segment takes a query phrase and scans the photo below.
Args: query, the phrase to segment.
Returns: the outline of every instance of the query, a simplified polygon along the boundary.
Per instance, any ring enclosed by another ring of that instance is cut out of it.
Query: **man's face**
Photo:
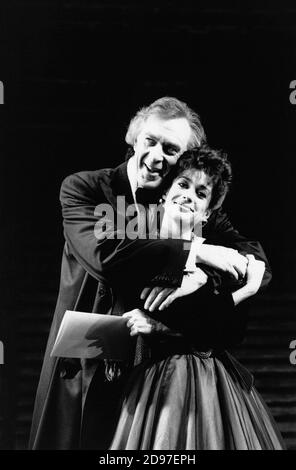
[[[187,148],[191,135],[191,128],[186,118],[180,118],[168,120],[161,119],[155,115],[151,115],[143,125],[134,145],[135,156],[137,163],[137,180],[138,186],[152,189],[158,187],[169,172],[172,166],[175,165],[178,159]]]

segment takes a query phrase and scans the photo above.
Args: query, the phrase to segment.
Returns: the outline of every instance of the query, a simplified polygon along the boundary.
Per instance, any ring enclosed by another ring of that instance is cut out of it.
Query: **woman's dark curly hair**
[[[169,180],[169,187],[176,178],[186,170],[200,170],[210,177],[213,185],[211,200],[209,204],[209,209],[216,209],[221,206],[226,195],[229,190],[232,178],[232,169],[226,153],[221,151],[212,149],[206,144],[198,148],[186,151],[180,158],[175,166],[170,173]]]

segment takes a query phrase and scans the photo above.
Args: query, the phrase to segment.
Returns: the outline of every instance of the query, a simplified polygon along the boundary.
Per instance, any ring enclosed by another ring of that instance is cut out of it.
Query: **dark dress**
[[[246,316],[248,305],[234,308],[229,294],[211,296],[207,292],[199,298],[202,316],[209,318],[211,309],[220,308],[221,317],[226,319],[227,309],[232,312],[227,314],[233,330],[230,338],[228,325],[226,332],[222,321],[220,325],[216,325],[216,338],[207,334],[210,328],[210,322],[205,319],[203,325],[197,317],[201,314],[197,310],[198,299],[193,303],[185,299],[163,318],[166,323],[176,327],[187,320],[187,327],[182,329],[183,336],[167,338],[154,336],[148,340],[151,351],[150,358],[135,368],[129,378],[123,397],[121,412],[116,431],[110,449],[115,450],[279,450],[285,448],[283,441],[269,410],[253,385],[253,376],[222,347],[240,339],[242,323],[238,316]],[[210,344],[220,345],[220,349],[209,349]],[[186,319],[186,310],[191,310],[191,314]]]
[[[275,450],[284,449],[284,444],[271,415],[262,399],[254,387],[249,391],[243,387],[237,377],[231,375],[227,368],[219,358],[203,353],[175,354],[162,359],[150,361],[135,368],[129,380],[126,390],[117,429],[110,449],[115,450]]]

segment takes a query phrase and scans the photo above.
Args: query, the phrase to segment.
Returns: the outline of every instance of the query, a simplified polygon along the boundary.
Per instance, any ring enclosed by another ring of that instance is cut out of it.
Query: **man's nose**
[[[150,156],[154,159],[153,160],[158,162],[162,162],[164,157],[163,151],[161,143],[158,142],[157,144],[152,147],[151,148],[149,154],[150,152]]]

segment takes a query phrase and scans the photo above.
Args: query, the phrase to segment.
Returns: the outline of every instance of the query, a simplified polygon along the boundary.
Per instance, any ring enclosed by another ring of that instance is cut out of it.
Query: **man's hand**
[[[141,310],[137,309],[133,309],[132,311],[127,312],[122,315],[122,317],[128,319],[127,323],[127,327],[130,328],[130,336],[136,336],[141,334],[144,335],[150,334],[152,331],[152,325],[149,320],[149,319]]]
[[[144,308],[152,312],[156,309],[162,310],[170,305],[176,298],[184,296],[193,293],[201,287],[206,284],[207,280],[207,276],[199,267],[195,272],[191,273],[185,273],[182,282],[181,287],[177,288],[173,288],[155,287],[151,288],[147,287],[143,289],[140,298],[145,301]]]
[[[245,277],[248,261],[246,257],[238,253],[238,251],[231,248],[228,248],[221,246],[203,244],[197,248],[198,250],[196,259],[196,263],[202,263],[207,265],[218,269],[224,272],[229,272],[237,281],[241,277]]]
[[[255,294],[259,289],[262,281],[265,270],[265,263],[262,261],[254,259],[256,258],[252,255],[246,255],[248,259],[247,276],[247,280],[246,284],[251,291]]]
[[[236,291],[232,293],[233,300],[235,305],[238,305],[239,303],[256,294],[260,287],[265,270],[265,262],[258,260],[257,261],[253,255],[246,255],[248,262],[247,272],[246,277],[247,277],[247,281],[245,285]]]

